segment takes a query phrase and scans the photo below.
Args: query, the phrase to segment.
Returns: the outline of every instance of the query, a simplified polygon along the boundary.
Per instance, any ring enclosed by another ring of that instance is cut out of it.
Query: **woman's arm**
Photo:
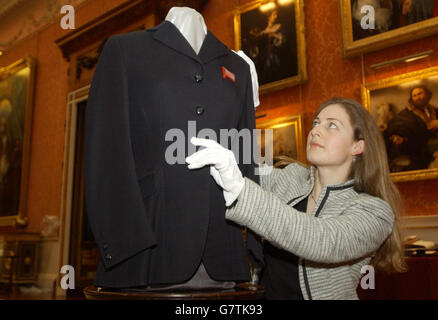
[[[246,226],[275,245],[307,260],[323,263],[339,263],[359,258],[367,255],[378,249],[392,231],[394,216],[389,205],[381,199],[368,196],[361,196],[348,207],[343,215],[324,219],[309,216],[284,203],[272,193],[261,188],[249,179],[245,179],[245,184],[235,204],[226,210],[226,218]]]
[[[298,176],[298,175],[302,174],[301,170],[308,170],[303,166],[298,163],[299,162],[294,162],[281,169],[279,168],[273,168],[272,166],[270,170],[264,169],[259,169],[260,175],[260,185],[263,189],[268,191],[272,191],[276,185],[277,179],[282,177],[287,171],[290,178],[294,180],[294,176]],[[264,172],[267,174],[262,174]]]
[[[263,167],[265,168],[259,167],[260,179],[260,186],[265,190],[271,191],[273,186],[275,182],[275,178],[278,174],[278,173],[281,169],[270,167],[272,168],[268,168],[267,166]]]

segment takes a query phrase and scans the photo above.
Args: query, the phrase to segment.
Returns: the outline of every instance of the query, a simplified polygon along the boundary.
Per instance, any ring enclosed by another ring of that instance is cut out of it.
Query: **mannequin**
[[[199,54],[203,42],[207,33],[207,28],[204,20],[201,14],[195,10],[191,8],[185,7],[172,7],[169,11],[165,19],[166,20],[174,24],[192,47],[196,54]]]

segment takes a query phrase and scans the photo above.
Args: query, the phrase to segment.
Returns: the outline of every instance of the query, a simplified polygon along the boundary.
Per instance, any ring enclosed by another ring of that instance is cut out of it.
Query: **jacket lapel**
[[[166,20],[163,21],[163,22],[156,26],[147,30],[148,31],[154,31],[153,37],[164,44],[173,49],[199,62],[204,64],[219,56],[227,55],[229,52],[228,48],[222,43],[208,30],[200,50],[199,54],[197,54],[189,43],[174,24]]]
[[[221,56],[228,55],[230,51],[225,45],[221,42],[208,30],[205,38],[201,48],[199,54],[201,61],[205,64],[212,60]]]

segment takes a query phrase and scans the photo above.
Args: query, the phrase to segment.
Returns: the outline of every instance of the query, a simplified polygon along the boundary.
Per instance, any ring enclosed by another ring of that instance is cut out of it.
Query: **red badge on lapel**
[[[223,78],[228,78],[234,82],[235,82],[235,75],[224,67],[225,66],[222,66]]]

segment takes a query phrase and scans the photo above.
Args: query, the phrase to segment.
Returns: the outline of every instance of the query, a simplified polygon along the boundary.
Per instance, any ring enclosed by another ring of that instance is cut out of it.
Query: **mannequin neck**
[[[169,11],[165,19],[166,20],[174,24],[192,47],[198,55],[204,40],[207,33],[207,28],[202,15],[195,10],[187,7],[172,7]]]

